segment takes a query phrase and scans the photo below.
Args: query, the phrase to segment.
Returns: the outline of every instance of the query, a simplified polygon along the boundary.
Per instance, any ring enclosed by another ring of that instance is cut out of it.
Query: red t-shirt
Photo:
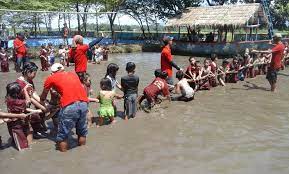
[[[17,58],[21,58],[25,57],[27,53],[27,49],[24,43],[20,39],[16,38],[13,43],[13,44]]]
[[[166,71],[168,73],[168,77],[172,77],[173,76],[172,65],[170,63],[173,59],[171,52],[170,46],[168,45],[164,47],[161,54],[161,69],[162,71]]]
[[[74,61],[75,65],[75,72],[86,72],[87,70],[87,56],[86,54],[89,48],[89,46],[85,44],[83,45],[77,45],[77,47],[74,51],[74,49],[70,49],[69,53],[70,59],[71,57]]]
[[[156,78],[149,86],[145,87],[144,92],[152,98],[154,98],[160,93],[161,93],[165,96],[168,96],[170,92],[169,93],[169,89],[167,83],[164,79],[158,78]]]
[[[282,58],[284,53],[285,47],[283,43],[280,43],[276,45],[272,48],[272,58],[271,62],[270,67],[272,70],[279,70],[281,67]]]
[[[60,95],[61,96],[60,100],[61,106],[62,108],[71,104],[78,101],[88,102],[88,99],[85,91],[78,77],[75,73],[71,72],[60,72],[53,74],[46,79],[44,84],[44,88],[48,90],[53,87]]]

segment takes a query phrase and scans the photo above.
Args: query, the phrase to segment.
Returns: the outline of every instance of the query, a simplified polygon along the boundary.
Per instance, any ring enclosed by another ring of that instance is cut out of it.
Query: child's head
[[[48,43],[48,47],[51,48],[52,47],[52,43]]]
[[[64,47],[61,43],[59,46],[59,49],[63,49]]]
[[[128,62],[126,65],[126,71],[129,73],[133,73],[134,72],[136,67],[135,63],[131,62]]]
[[[218,60],[218,56],[216,54],[212,54],[211,57],[211,61],[214,62]]]
[[[156,69],[154,73],[155,77],[158,78],[156,77],[161,77],[162,72],[161,69]]]
[[[100,82],[100,86],[101,90],[107,91],[111,91],[112,89],[112,87],[110,79],[106,78],[103,78]]]
[[[196,61],[196,63],[195,64],[197,69],[201,69],[201,62],[200,61]]]
[[[78,73],[79,78],[82,84],[83,84],[88,87],[91,86],[91,81],[90,74],[86,73]]]
[[[42,44],[41,47],[43,49],[47,48],[46,47],[46,45]]]
[[[108,75],[114,78],[115,78],[116,74],[119,69],[119,66],[118,65],[114,63],[110,63],[107,67],[107,71],[106,76],[108,76]]]
[[[179,81],[180,80],[184,78],[184,74],[183,71],[177,71],[176,73],[176,77]]]
[[[189,60],[189,61],[191,65],[195,65],[196,60],[195,59],[194,57],[190,57]]]
[[[18,99],[19,97],[20,92],[21,94],[21,88],[19,84],[20,83],[14,82],[13,83],[9,83],[6,87],[6,93],[7,91],[6,95],[6,99],[8,97],[15,99]]]
[[[166,79],[168,78],[168,74],[167,71],[162,71],[161,76],[160,77],[165,80]]]
[[[234,57],[232,61],[233,64],[238,64],[238,58],[236,57]]]
[[[28,79],[31,80],[35,78],[37,70],[38,70],[38,66],[33,62],[29,62],[25,63],[23,67],[22,74],[24,76]]]
[[[226,58],[224,61],[223,59],[222,66],[226,66],[230,63],[229,62]]]
[[[209,59],[205,59],[204,62],[204,67],[209,67],[210,65],[210,60]]]

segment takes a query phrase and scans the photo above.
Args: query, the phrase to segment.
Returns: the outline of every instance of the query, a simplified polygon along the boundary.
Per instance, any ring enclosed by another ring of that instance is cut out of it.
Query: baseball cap
[[[53,73],[57,72],[61,70],[64,70],[64,66],[62,64],[58,63],[54,63],[51,67],[51,72]]]
[[[275,33],[273,37],[276,38],[282,38],[282,37],[281,33]]]

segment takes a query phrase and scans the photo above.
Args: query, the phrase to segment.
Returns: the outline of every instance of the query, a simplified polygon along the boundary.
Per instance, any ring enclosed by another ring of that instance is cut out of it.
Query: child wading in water
[[[106,78],[105,78],[101,80],[100,85],[101,90],[98,94],[97,98],[99,99],[100,107],[98,111],[98,115],[99,115],[98,119],[98,123],[97,127],[98,127],[104,124],[104,119],[109,118],[110,122],[111,123],[115,123],[114,116],[115,116],[115,112],[113,104],[113,101],[115,98],[120,99],[124,97],[122,95],[116,94],[114,90],[112,90],[111,82],[110,79]]]
[[[41,67],[41,71],[48,71],[48,65],[49,67],[48,58],[48,52],[45,45],[42,45],[41,48],[40,53]]]
[[[159,69],[156,69],[154,75],[155,73],[155,78],[151,84],[144,88],[143,94],[138,100],[138,102],[139,106],[140,106],[143,100],[146,99],[148,103],[148,108],[144,108],[145,110],[143,111],[149,112],[151,109],[155,104],[157,100],[158,95],[161,94],[169,100],[170,100],[170,95],[169,88],[167,84],[166,80],[168,76],[167,72],[163,72]]]
[[[21,119],[12,119],[8,122],[7,123],[7,127],[10,135],[13,139],[15,144],[19,150],[26,148],[28,148],[29,144],[31,144],[33,139],[32,134],[32,129],[30,125],[30,120],[26,119],[25,120]],[[40,113],[42,111],[40,110],[33,110],[26,107],[26,100],[21,98],[20,93],[21,93],[21,89],[20,85],[16,82],[15,82],[8,84],[6,87],[7,94],[6,95],[6,101],[7,109],[9,113],[18,114],[23,114],[26,112],[36,112]]]
[[[126,65],[126,70],[128,74],[128,75],[121,78],[121,85],[123,89],[124,93],[124,104],[125,116],[125,120],[128,120],[130,116],[130,118],[134,118],[136,114],[137,108],[137,98],[139,81],[139,77],[135,75],[134,76],[136,65],[132,62],[128,62]]]
[[[187,102],[193,100],[194,98],[194,89],[190,87],[189,82],[195,81],[192,79],[190,80],[186,79],[184,73],[182,71],[178,71],[176,74],[176,78],[180,81],[176,84],[175,89],[176,93],[180,93],[183,94],[179,97],[178,98],[179,101],[183,101]]]
[[[1,68],[1,72],[9,72],[9,61],[8,56],[4,48],[1,48],[0,55]]]
[[[107,71],[105,77],[109,79],[111,83],[112,91],[116,91],[116,88],[120,89],[121,91],[122,89],[122,88],[119,82],[117,81],[116,76],[117,73],[119,69],[119,66],[118,65],[114,63],[110,63],[107,67]],[[115,102],[115,101],[113,101],[113,105],[115,112],[115,116],[117,112],[117,108]]]

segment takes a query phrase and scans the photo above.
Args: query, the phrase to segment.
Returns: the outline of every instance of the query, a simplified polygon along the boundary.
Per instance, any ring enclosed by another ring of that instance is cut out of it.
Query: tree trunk
[[[80,16],[77,12],[77,16],[78,28],[78,34],[81,34],[81,27],[80,20]],[[79,8],[79,4],[77,1],[76,6],[76,11],[79,12],[80,12]]]
[[[52,27],[52,17],[50,13],[48,15],[48,23],[49,31],[51,31]]]
[[[38,29],[40,35],[41,33],[41,29],[40,24],[41,20],[40,22],[40,16],[38,16],[37,20],[38,18]]]
[[[107,15],[110,23],[111,37],[113,39],[117,39],[115,37],[114,22],[116,17],[116,13],[112,14],[109,14]]]
[[[98,18],[98,14],[96,14],[96,27],[97,37],[99,37],[99,27]]]
[[[33,20],[34,24],[34,35],[36,39],[37,35],[37,16],[38,15],[34,14],[34,20],[33,18],[34,22]]]
[[[68,24],[69,30],[71,33],[71,17],[69,13],[68,15]]]
[[[58,29],[60,34],[61,30],[61,26],[60,24],[61,18],[61,14],[58,14]]]

